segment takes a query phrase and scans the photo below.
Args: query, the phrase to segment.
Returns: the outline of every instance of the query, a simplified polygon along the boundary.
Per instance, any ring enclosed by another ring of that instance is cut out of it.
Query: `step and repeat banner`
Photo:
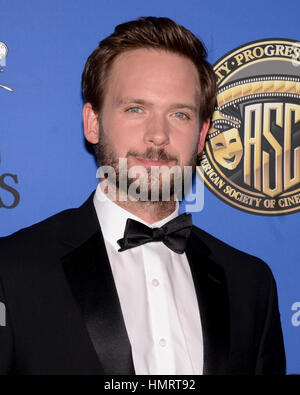
[[[216,0],[212,2],[189,0],[185,1],[173,0],[143,2],[135,0],[52,0],[0,1],[0,238],[31,225],[64,209],[79,206],[97,186],[95,161],[83,137],[80,80],[85,61],[100,40],[112,32],[117,24],[143,16],[166,16],[185,26],[204,41],[217,76],[218,86],[217,105],[201,162],[202,170],[197,176],[204,181],[204,202],[202,210],[191,214],[196,225],[229,244],[261,258],[269,264],[277,283],[280,309],[286,350],[288,374],[300,374],[300,111],[300,37],[298,20],[300,5],[299,1],[279,2],[254,0],[246,2]]]

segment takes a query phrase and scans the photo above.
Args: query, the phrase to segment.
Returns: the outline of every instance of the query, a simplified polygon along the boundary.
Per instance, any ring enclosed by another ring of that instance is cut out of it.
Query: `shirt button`
[[[152,285],[155,287],[159,286],[160,284],[159,280],[155,279],[152,280]]]
[[[159,340],[159,344],[161,347],[165,347],[167,342],[166,343],[166,339],[162,338]]]

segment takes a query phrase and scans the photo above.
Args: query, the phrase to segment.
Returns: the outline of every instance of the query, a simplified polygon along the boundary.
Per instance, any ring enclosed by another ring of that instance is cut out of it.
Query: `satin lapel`
[[[130,344],[126,330],[116,289],[104,242],[101,231],[99,230],[84,243],[66,256],[61,259],[67,279],[74,297],[81,311],[90,337],[105,373],[109,375],[122,375],[135,374],[133,364]]]
[[[222,268],[215,263],[210,257],[210,251],[196,235],[193,230],[189,241],[186,253],[190,266],[197,296],[200,312],[203,335],[204,351],[204,364],[203,373],[212,375],[217,374],[226,374],[226,369],[228,365],[229,341],[229,313],[228,294],[225,274]]]

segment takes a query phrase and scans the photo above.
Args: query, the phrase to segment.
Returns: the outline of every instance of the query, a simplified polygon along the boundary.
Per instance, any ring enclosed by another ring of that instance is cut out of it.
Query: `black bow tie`
[[[121,248],[117,251],[123,251],[149,242],[158,241],[162,242],[173,251],[181,254],[185,251],[186,245],[190,235],[192,226],[192,218],[191,214],[183,214],[178,216],[159,228],[151,228],[137,221],[128,218],[126,225],[123,238],[117,241]]]

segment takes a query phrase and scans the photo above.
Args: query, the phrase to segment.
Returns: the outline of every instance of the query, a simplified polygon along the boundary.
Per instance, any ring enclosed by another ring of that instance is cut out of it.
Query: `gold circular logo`
[[[300,43],[290,39],[266,39],[249,43],[234,50],[227,54],[213,66],[217,77],[217,103],[203,154],[200,162],[202,170],[200,172],[210,190],[227,203],[234,207],[253,214],[268,215],[280,215],[293,213],[300,210]]]

